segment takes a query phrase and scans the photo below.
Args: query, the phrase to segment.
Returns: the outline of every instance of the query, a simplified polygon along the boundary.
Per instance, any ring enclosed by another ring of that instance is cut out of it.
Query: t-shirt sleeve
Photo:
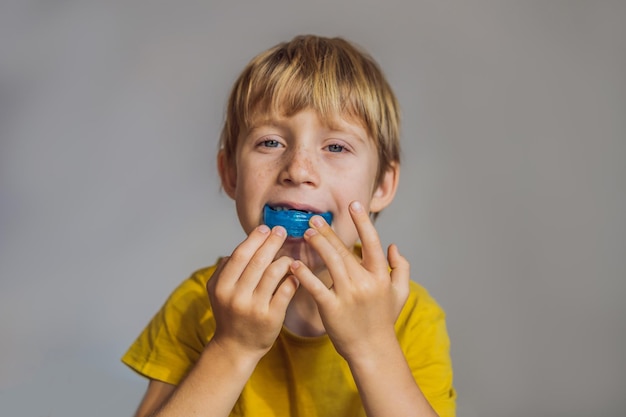
[[[396,326],[398,337],[414,377],[423,393],[440,417],[456,417],[456,394],[453,384],[453,377],[452,364],[450,356],[450,342],[446,326],[444,311],[424,288],[411,281],[411,294],[400,316]]]
[[[215,326],[206,289],[206,282],[216,268],[210,267],[196,272],[178,286],[124,355],[121,360],[132,369],[143,376],[168,383],[178,385],[198,359],[206,344],[214,332]]]

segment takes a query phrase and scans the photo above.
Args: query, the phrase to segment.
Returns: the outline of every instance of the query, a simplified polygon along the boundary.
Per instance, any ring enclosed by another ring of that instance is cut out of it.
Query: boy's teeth
[[[274,210],[279,211],[291,211],[289,210],[304,212],[310,214],[314,213],[313,212],[304,210],[293,209],[284,207],[277,206],[279,207],[274,207]]]

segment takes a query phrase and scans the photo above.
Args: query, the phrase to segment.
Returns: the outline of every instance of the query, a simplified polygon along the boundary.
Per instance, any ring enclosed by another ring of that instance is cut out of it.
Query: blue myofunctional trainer
[[[332,213],[328,212],[320,213],[315,213],[302,211],[291,209],[275,209],[265,204],[264,211],[264,223],[271,228],[278,225],[282,226],[286,229],[288,236],[295,237],[302,237],[307,229],[309,228],[309,221],[312,216],[317,215],[322,216],[329,225],[332,223]]]

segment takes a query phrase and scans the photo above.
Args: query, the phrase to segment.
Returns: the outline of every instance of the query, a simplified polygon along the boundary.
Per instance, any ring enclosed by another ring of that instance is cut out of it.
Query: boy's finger
[[[393,244],[389,246],[388,253],[388,257],[389,265],[391,269],[391,278],[393,286],[403,286],[408,285],[410,278],[410,265],[408,261],[400,254],[397,245]]]
[[[234,285],[238,280],[241,275],[256,252],[270,235],[270,229],[265,225],[260,225],[253,230],[246,239],[237,246],[223,267],[220,276],[220,282],[226,285]]]
[[[298,280],[301,286],[307,290],[307,291],[318,304],[323,303],[332,293],[330,289],[326,287],[322,281],[316,276],[313,273],[307,266],[300,261],[296,260],[291,263],[291,271]]]
[[[356,228],[362,244],[362,255],[363,259],[362,264],[366,269],[371,271],[382,270],[388,270],[387,261],[385,258],[383,249],[377,232],[368,214],[361,203],[357,201],[353,201],[349,207],[351,216]]]
[[[290,271],[290,266],[294,259],[286,256],[283,256],[272,262],[265,270],[254,291],[260,298],[269,301],[278,288],[281,284],[281,282]]]
[[[254,291],[266,270],[274,260],[278,251],[279,251],[287,237],[287,233],[284,227],[280,226],[275,226],[271,231],[266,239],[256,251],[249,261],[241,275],[237,284],[240,289],[244,291]]]
[[[342,257],[346,259],[350,259],[356,261],[356,259],[354,255],[353,248],[347,248],[344,243],[335,232],[332,228],[326,221],[323,217],[319,216],[313,216],[310,221],[311,227],[318,231],[321,235],[325,237],[332,246]]]
[[[350,285],[349,283],[350,277],[348,271],[353,264],[359,264],[353,253],[346,248],[344,244],[339,245],[333,244],[332,239],[337,237],[325,221],[323,225],[308,229],[304,235],[305,240],[318,254],[326,266],[333,280],[334,287],[339,291],[346,285]]]
[[[410,270],[410,263],[400,254],[396,244],[389,245],[388,254],[388,259],[391,270],[391,279],[392,285],[395,289],[398,299],[397,313],[396,318],[397,318],[408,297],[409,292]]]
[[[292,275],[289,275],[282,281],[276,289],[270,303],[270,309],[277,314],[280,313],[284,315],[289,303],[295,294],[296,291],[299,286],[299,280]]]

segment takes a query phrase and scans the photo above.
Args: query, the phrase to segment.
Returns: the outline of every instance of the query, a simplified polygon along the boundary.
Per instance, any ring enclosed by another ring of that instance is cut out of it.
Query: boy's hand
[[[259,359],[271,348],[280,331],[284,320],[286,309],[298,286],[297,280],[291,275],[286,277],[293,259],[284,257],[274,260],[276,254],[281,247],[287,236],[285,229],[279,226],[271,230],[265,225],[260,225],[234,250],[231,256],[221,261],[213,277],[208,281],[207,288],[216,322],[216,331],[211,343],[216,343],[227,352],[260,355]]]
[[[293,273],[316,301],[325,328],[339,353],[347,359],[384,352],[389,342],[397,343],[394,330],[394,324],[408,296],[409,288],[409,263],[400,254],[395,244],[390,246],[386,258],[377,233],[368,215],[359,202],[353,202],[350,206],[350,213],[362,242],[362,262],[353,253],[352,248],[347,248],[322,217],[316,216],[311,219],[311,228],[305,234],[305,239],[318,253],[324,262],[334,282],[329,289],[301,261],[293,261],[291,268]]]

